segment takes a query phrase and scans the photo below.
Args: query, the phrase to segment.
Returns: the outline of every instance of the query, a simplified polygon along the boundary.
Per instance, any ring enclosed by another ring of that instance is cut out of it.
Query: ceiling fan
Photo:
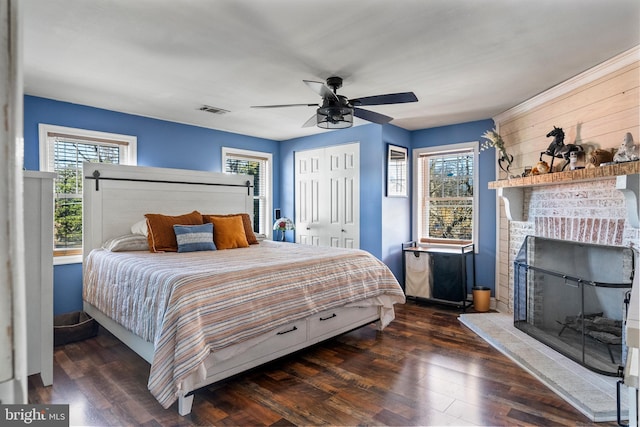
[[[327,79],[326,83],[306,80],[302,81],[311,89],[322,97],[322,104],[292,104],[255,106],[251,108],[275,108],[301,106],[314,106],[318,107],[315,115],[304,123],[303,127],[317,126],[326,129],[338,129],[351,127],[353,123],[353,116],[378,124],[386,124],[394,118],[382,114],[360,108],[358,106],[366,106],[418,102],[417,98],[413,92],[407,92],[372,96],[350,99],[337,94],[337,89],[342,88],[343,78],[334,76]]]

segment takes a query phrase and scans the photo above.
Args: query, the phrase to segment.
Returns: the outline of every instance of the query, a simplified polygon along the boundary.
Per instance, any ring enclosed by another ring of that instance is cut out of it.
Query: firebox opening
[[[625,310],[625,295],[632,287],[634,271],[634,254],[631,248],[625,247],[589,244],[531,236],[527,236],[514,263],[514,326],[575,361],[599,373],[614,376],[618,375],[619,367],[624,365],[626,357],[625,339],[623,335]]]

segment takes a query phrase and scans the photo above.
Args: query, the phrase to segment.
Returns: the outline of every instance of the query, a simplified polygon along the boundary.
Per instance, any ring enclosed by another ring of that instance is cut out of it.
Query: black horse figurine
[[[549,171],[553,173],[553,163],[555,158],[563,158],[565,162],[561,169],[562,171],[570,162],[570,153],[576,151],[582,152],[584,147],[574,144],[564,144],[564,131],[560,128],[554,126],[554,129],[545,136],[550,137],[554,137],[554,138],[548,147],[546,151],[540,153],[540,157],[539,160],[542,161],[542,156],[545,155],[551,156]]]

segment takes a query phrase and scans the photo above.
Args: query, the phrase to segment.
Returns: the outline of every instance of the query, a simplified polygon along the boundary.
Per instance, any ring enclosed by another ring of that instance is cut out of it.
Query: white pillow
[[[103,249],[113,252],[128,251],[148,251],[149,249],[147,238],[139,234],[129,234],[127,235],[119,236],[108,240],[102,245]]]
[[[148,236],[147,220],[143,218],[143,220],[137,222],[131,226],[131,230],[132,234],[136,234],[146,236]]]

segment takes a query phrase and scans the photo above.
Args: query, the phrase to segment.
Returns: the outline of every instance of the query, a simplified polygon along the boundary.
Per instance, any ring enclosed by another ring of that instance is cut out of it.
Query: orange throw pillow
[[[209,217],[226,217],[239,216],[242,218],[244,230],[246,237],[247,241],[250,245],[259,243],[255,235],[251,221],[250,215],[247,213],[242,213],[238,214],[216,215],[218,214],[210,215],[203,215],[204,224],[205,223],[211,222]]]
[[[171,216],[159,214],[145,214],[147,221],[149,250],[152,252],[177,252],[178,248],[177,242],[173,225],[198,225],[203,224],[202,215],[196,210],[191,213],[178,216]]]
[[[232,216],[208,216],[208,218],[213,224],[213,239],[217,249],[219,250],[228,249],[249,247],[249,244],[247,240],[242,219],[240,215],[234,215]]]

